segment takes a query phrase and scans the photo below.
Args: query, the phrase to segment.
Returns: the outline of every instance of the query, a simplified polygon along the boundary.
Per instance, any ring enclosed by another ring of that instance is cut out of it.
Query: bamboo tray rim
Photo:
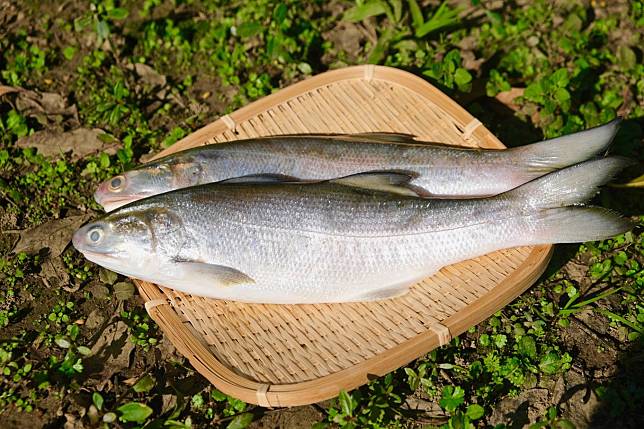
[[[192,365],[221,391],[249,403],[270,407],[305,405],[334,397],[342,390],[351,390],[365,383],[371,378],[384,375],[408,363],[466,331],[471,326],[478,324],[520,295],[539,278],[544,271],[553,251],[553,245],[533,246],[524,262],[489,291],[472,303],[443,320],[435,326],[373,357],[339,371],[314,379],[295,383],[275,384],[260,383],[236,372],[218,360],[208,349],[201,336],[190,324],[183,320],[158,285],[133,279],[145,301],[145,308],[177,349],[188,358]],[[365,65],[345,68],[326,72],[289,86],[224,116],[194,132],[155,156],[153,160],[204,143],[213,137],[226,131],[235,131],[237,125],[264,112],[270,108],[288,102],[292,99],[338,81],[357,79],[386,81],[403,87],[434,103],[459,122],[464,133],[477,137],[484,147],[505,148],[480,122],[454,101],[423,79],[405,71],[383,66]]]

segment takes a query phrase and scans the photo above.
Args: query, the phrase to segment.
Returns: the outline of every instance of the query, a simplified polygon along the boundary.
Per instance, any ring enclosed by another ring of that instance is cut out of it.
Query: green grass
[[[66,106],[76,106],[77,115],[44,109],[29,110],[11,93],[0,104],[0,229],[23,230],[56,219],[100,210],[91,195],[98,183],[166,147],[215,118],[310,75],[343,66],[368,62],[400,67],[422,76],[459,101],[511,147],[605,123],[619,115],[626,117],[613,151],[642,162],[642,119],[644,115],[644,66],[641,60],[644,35],[644,1],[611,4],[538,1],[492,9],[491,2],[373,0],[340,3],[257,0],[246,2],[161,0],[100,2],[77,0],[61,11],[30,2],[6,14],[15,19],[0,42],[0,84],[60,94]],[[599,203],[640,219],[635,230],[610,240],[560,248],[549,269],[537,285],[480,325],[409,365],[314,409],[317,427],[367,428],[402,427],[511,427],[521,418],[500,411],[508,401],[530,398],[533,391],[554,391],[559,382],[584,375],[589,395],[596,399],[593,424],[635,425],[643,421],[638,405],[644,398],[640,353],[644,339],[644,246],[641,190],[614,188],[600,194]],[[160,330],[144,311],[127,280],[87,262],[72,248],[53,258],[47,251],[11,253],[17,235],[10,231],[0,235],[0,416],[12,425],[62,425],[71,418],[96,427],[246,427],[256,420],[270,417],[270,412],[224,395],[201,378],[182,357],[166,351]],[[80,126],[102,128],[106,142],[119,143],[115,153],[99,153],[79,159],[65,153],[50,158],[17,143],[39,131],[67,131]],[[106,376],[90,350],[104,326],[120,326],[132,352],[127,365]],[[552,395],[546,400],[533,400],[527,418],[532,427],[566,428],[585,423],[569,404]],[[143,76],[136,73],[135,63],[151,66],[158,75]],[[43,283],[53,269],[64,284]],[[417,411],[409,403],[434,404],[432,411]],[[517,96],[510,105],[502,96],[512,89]]]

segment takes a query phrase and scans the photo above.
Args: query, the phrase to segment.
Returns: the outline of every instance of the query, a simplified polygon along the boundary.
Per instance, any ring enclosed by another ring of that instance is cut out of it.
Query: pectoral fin
[[[331,180],[330,182],[353,187],[392,193],[408,196],[422,196],[409,183],[413,177],[409,174],[394,172],[368,172],[353,175]]]
[[[240,271],[230,267],[199,262],[177,262],[178,266],[184,275],[184,279],[188,282],[193,279],[198,281],[203,284],[208,283],[218,286],[229,287],[244,284],[252,284],[256,281],[244,273]]]
[[[409,290],[409,285],[405,286],[396,286],[372,291],[356,297],[351,300],[352,301],[360,302],[365,301],[376,301],[395,298],[405,295]]]

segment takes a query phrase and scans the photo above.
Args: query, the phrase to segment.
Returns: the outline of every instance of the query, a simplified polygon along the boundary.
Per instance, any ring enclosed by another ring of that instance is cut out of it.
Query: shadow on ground
[[[530,424],[530,414],[533,409],[557,405],[563,418],[569,419],[579,428],[644,428],[644,338],[630,342],[613,327],[609,327],[609,319],[589,309],[571,317],[571,325],[561,332],[563,345],[573,356],[573,367],[549,388],[536,387],[515,398],[499,403],[497,411],[502,414],[509,428],[523,428]],[[539,129],[517,117],[514,110],[493,98],[481,96],[458,101],[462,104],[468,103],[468,110],[477,118],[509,148],[542,140],[543,136]],[[625,183],[642,175],[642,138],[644,127],[644,118],[628,119],[623,122],[610,150],[611,154],[624,156],[637,161],[615,178],[614,183]],[[590,203],[612,209],[629,217],[641,216],[644,212],[644,201],[642,189],[608,186]],[[555,246],[554,254],[546,270],[537,283],[545,280],[559,271],[576,256],[579,244],[563,244]],[[606,305],[620,305],[616,302]],[[642,227],[636,227],[636,233]]]

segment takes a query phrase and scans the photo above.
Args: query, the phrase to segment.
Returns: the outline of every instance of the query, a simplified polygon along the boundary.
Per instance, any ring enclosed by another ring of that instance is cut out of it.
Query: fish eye
[[[96,228],[91,230],[88,235],[91,242],[96,243],[100,241],[103,235],[102,231],[100,229]]]
[[[125,177],[121,175],[120,175],[111,179],[109,183],[109,187],[110,191],[115,191],[113,192],[120,191],[124,187],[125,181]]]

